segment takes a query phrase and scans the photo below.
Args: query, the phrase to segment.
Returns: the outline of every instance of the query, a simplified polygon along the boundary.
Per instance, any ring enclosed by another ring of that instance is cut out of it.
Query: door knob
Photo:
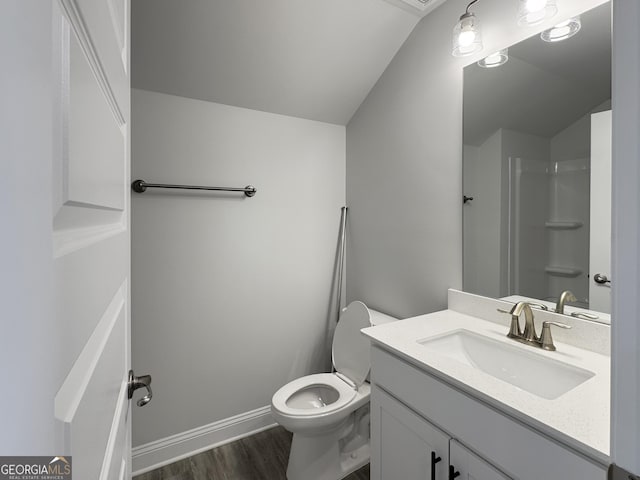
[[[128,399],[131,399],[134,391],[138,389],[143,387],[147,389],[147,394],[137,401],[137,405],[141,407],[147,404],[151,401],[152,397],[152,391],[150,385],[152,380],[150,375],[135,376],[133,370],[130,370],[128,380]]]

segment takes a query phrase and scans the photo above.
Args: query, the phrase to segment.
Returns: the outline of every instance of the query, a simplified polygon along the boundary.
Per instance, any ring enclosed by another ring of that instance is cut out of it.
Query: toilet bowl
[[[335,372],[309,375],[293,380],[278,390],[273,396],[271,406],[272,415],[279,424],[294,434],[287,471],[287,480],[339,480],[369,462],[369,408],[370,386],[366,380],[370,369],[370,341],[360,333],[361,328],[397,320],[384,314],[368,309],[364,303],[355,300],[344,310],[335,329],[332,347],[332,358]]]

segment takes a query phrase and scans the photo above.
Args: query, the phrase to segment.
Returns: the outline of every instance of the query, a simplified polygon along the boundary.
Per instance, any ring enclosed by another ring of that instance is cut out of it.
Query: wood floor
[[[265,431],[182,460],[153,471],[134,477],[134,480],[286,480],[286,470],[291,442],[292,434],[280,427],[276,427]],[[369,465],[366,466],[348,476],[343,480],[369,480]]]

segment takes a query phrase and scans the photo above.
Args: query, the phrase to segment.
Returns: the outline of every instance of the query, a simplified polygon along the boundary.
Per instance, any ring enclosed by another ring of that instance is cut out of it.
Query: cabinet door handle
[[[436,455],[435,451],[431,451],[431,480],[436,480],[436,464],[442,460],[441,457],[436,457]]]
[[[459,476],[460,476],[460,472],[455,470],[454,466],[450,464],[449,469],[449,480],[453,480]]]

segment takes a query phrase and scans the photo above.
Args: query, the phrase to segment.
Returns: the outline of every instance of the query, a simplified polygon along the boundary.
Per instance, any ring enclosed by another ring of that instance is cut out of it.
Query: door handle
[[[602,285],[607,283],[611,283],[611,280],[605,275],[598,273],[594,275],[594,282]]]
[[[133,392],[138,389],[143,387],[147,389],[147,394],[141,398],[137,401],[137,405],[141,407],[147,404],[151,401],[152,397],[152,391],[150,385],[152,380],[150,375],[144,375],[139,377],[135,376],[133,370],[130,370],[128,380],[128,399],[131,399],[133,396]]]

